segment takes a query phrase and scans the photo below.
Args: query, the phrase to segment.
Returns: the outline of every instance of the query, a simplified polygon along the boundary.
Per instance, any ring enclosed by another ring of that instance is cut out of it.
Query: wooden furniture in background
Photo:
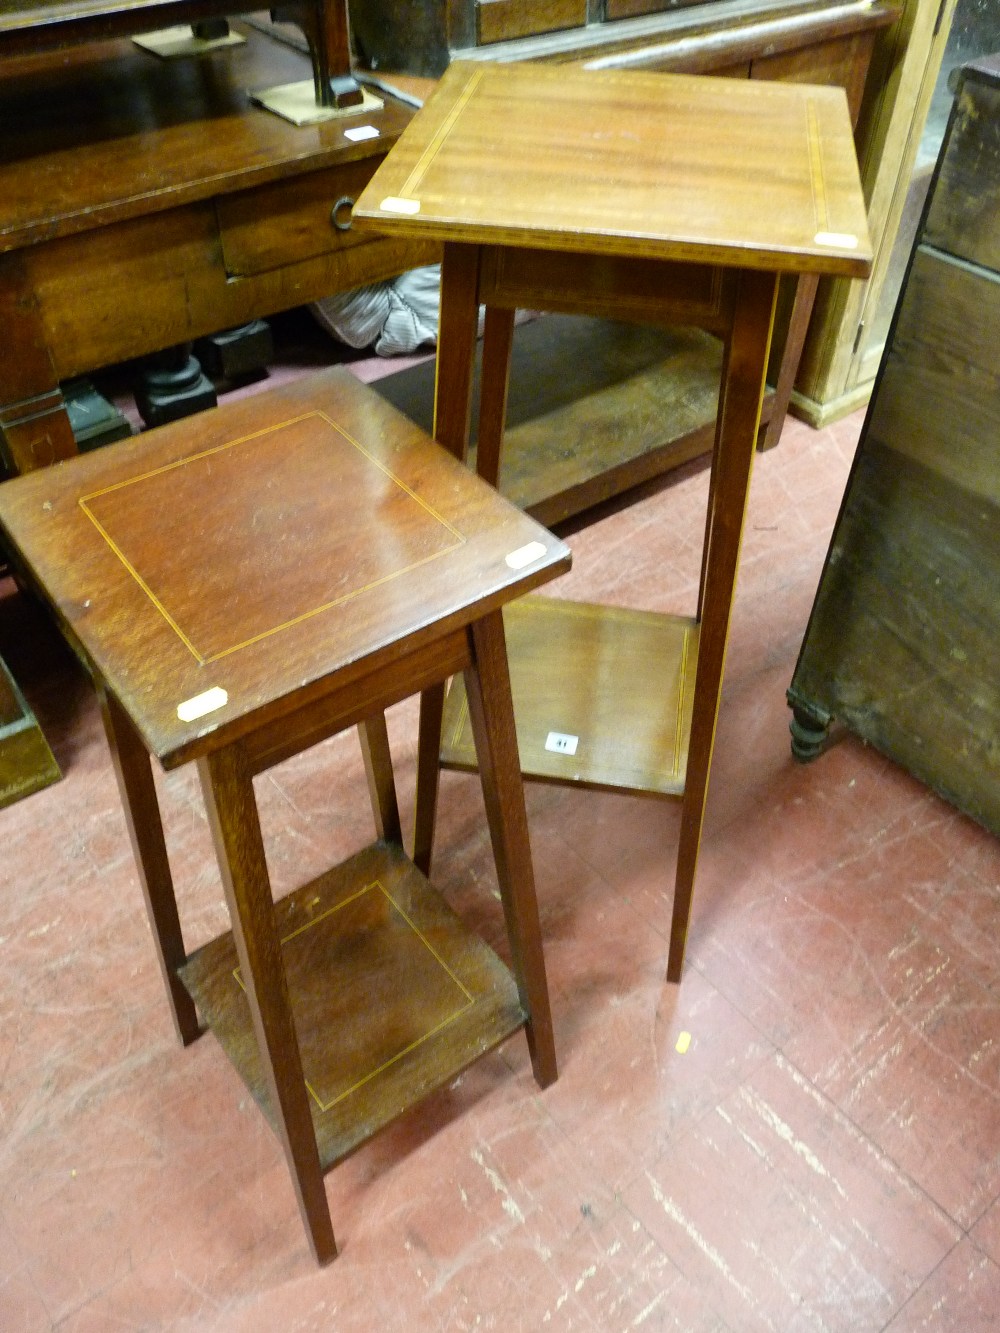
[[[0,808],[58,781],[61,775],[51,750],[31,710],[2,659],[0,659]]]
[[[336,1253],[322,1173],[405,1109],[520,1028],[526,1028],[536,1080],[545,1087],[557,1074],[500,613],[502,604],[569,568],[569,551],[341,369],[191,418],[0,486],[0,520],[25,573],[49,603],[97,684],[156,947],[178,1036],[186,1045],[199,1034],[198,1014],[211,1027],[282,1141],[313,1252],[322,1263]],[[457,671],[465,673],[515,975],[467,932],[404,854],[383,709]],[[375,844],[274,905],[253,790],[252,776],[353,725],[359,724],[378,838]],[[183,940],[152,778],[150,755],[168,769],[197,760],[233,930],[189,955]]]
[[[960,71],[954,108],[798,663],[788,697],[794,709],[793,748],[801,759],[816,754],[833,716],[995,832],[1000,833],[1000,683],[1000,377],[995,349],[1000,322],[1000,55]]]
[[[859,77],[851,45],[858,35],[891,20],[897,8],[874,0],[638,0],[511,0],[349,0],[352,35],[362,61],[374,68],[440,76],[451,60],[601,62],[610,67],[716,72],[726,68],[745,77],[754,61],[777,68],[796,62],[817,73],[839,63],[852,82]],[[757,77],[769,76],[759,67]]]
[[[119,0],[119,4],[101,0],[13,0],[0,10],[0,58],[12,55],[33,55],[43,51],[58,50],[75,44],[141,34],[176,25],[191,25],[198,31],[215,36],[220,29],[212,24],[243,12],[232,0]],[[316,100],[324,106],[347,107],[361,103],[363,94],[352,72],[347,23],[346,0],[289,0],[274,9],[274,17],[294,23],[304,33],[312,58]]]
[[[864,405],[870,397],[912,237],[904,238],[902,256],[896,244],[907,214],[915,161],[948,36],[956,0],[901,0],[903,11],[897,24],[878,33],[858,126],[857,144],[875,254],[871,277],[864,283],[845,282],[836,278],[822,279],[791,396],[792,411],[816,426],[822,426]]]
[[[705,803],[749,479],[760,413],[778,279],[781,273],[867,273],[870,254],[846,100],[842,90],[664,75],[470,62],[452,65],[355,205],[355,221],[396,235],[445,242],[434,436],[458,456],[465,456],[469,434],[472,369],[479,304],[486,305],[477,469],[494,484],[500,471],[514,313],[517,307],[579,313],[613,311],[620,320],[698,325],[719,337],[725,348],[699,601],[693,614],[668,616],[532,598],[507,612],[521,768],[526,777],[682,798],[683,807],[668,977],[680,976]],[[442,760],[457,766],[472,765],[461,689],[450,691]],[[426,695],[419,784],[432,805],[438,760],[426,742],[440,735],[440,694]]]
[[[297,127],[251,104],[250,92],[308,74],[308,61],[297,52],[251,29],[246,44],[193,59],[162,61],[127,42],[95,43],[3,62],[0,84],[0,315],[8,349],[0,364],[0,439],[10,471],[26,471],[76,452],[59,382],[400,271],[435,255],[434,247],[397,245],[349,229],[350,204],[413,113],[389,98],[383,110]],[[378,137],[352,142],[344,132],[363,124],[373,125]]]
[[[358,284],[388,277],[436,255],[432,247],[403,246],[349,230],[350,203],[411,116],[411,109],[387,98],[384,110],[298,128],[251,104],[251,91],[310,76],[307,58],[252,29],[244,46],[166,62],[123,41],[69,45],[66,50],[0,59],[0,319],[5,345],[0,361],[0,477],[70,457],[78,450],[60,382],[114,363],[164,349]],[[47,761],[32,772],[20,737],[0,736],[0,766],[12,771],[11,784],[26,792],[35,777],[52,773]],[[5,8],[0,24],[0,56],[14,48],[13,23],[29,10]],[[80,5],[33,7],[36,18],[102,8]],[[374,127],[378,137],[353,143],[344,132],[364,123]]]

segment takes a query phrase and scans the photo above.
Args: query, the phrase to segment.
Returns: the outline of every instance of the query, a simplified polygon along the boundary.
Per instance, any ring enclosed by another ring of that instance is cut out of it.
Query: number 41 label
[[[579,739],[576,735],[553,732],[548,733],[544,748],[548,751],[572,756],[576,755]]]

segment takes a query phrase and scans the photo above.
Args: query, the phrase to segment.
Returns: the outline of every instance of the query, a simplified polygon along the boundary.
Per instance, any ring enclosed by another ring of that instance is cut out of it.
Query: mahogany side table
[[[322,1174],[395,1116],[522,1027],[526,1030],[536,1080],[545,1087],[557,1074],[500,611],[501,605],[569,568],[569,550],[347,373],[336,370],[160,428],[141,437],[17,478],[0,487],[0,522],[24,574],[47,599],[97,685],[159,961],[178,1035],[186,1045],[208,1024],[264,1111],[283,1146],[313,1251],[321,1263],[336,1253]],[[467,931],[404,853],[383,709],[458,672],[465,674],[514,972]],[[255,774],[354,724],[360,731],[378,837],[372,846],[274,903],[252,783]],[[168,769],[197,761],[232,925],[231,932],[189,954],[183,942],[149,756]]]
[[[743,525],[779,278],[783,274],[866,275],[872,254],[845,96],[840,89],[676,75],[455,62],[368,184],[355,206],[354,221],[400,239],[432,239],[445,244],[434,436],[461,458],[467,453],[477,306],[486,305],[477,468],[495,485],[502,443],[514,311],[518,307],[652,323],[696,325],[722,338],[724,354],[699,595],[693,614],[669,616],[531,598],[506,614],[522,772],[531,778],[679,798],[683,805],[667,975],[679,981],[703,821]],[[475,764],[461,688],[449,691],[441,761],[462,768]],[[423,755],[425,811],[432,811],[438,756]],[[428,736],[440,715],[440,698],[425,698]],[[429,842],[417,854],[429,864]]]

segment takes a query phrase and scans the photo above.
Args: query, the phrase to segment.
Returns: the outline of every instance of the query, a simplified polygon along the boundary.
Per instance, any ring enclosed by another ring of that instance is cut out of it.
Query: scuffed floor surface
[[[618,796],[534,786],[527,797],[562,1076],[541,1095],[518,1037],[329,1174],[326,1185],[342,1255],[325,1271],[311,1262],[279,1146],[210,1035],[184,1051],[174,1042],[95,706],[73,663],[7,582],[0,605],[0,644],[33,701],[66,779],[0,814],[0,1328],[16,1333],[175,1329],[188,1331],[683,1330],[693,1333],[843,1333],[997,1329],[1000,1295],[1000,845],[875,753],[848,737],[806,769],[790,759],[785,697],[861,421],[860,414],[817,434],[796,422],[756,469],[685,978],[679,989],[663,982],[677,826],[676,807]],[[577,567],[552,593],[651,608],[689,610],[697,575],[707,474],[694,467],[656,494],[572,537]],[[352,733],[276,769],[257,783],[276,892],[284,892],[371,839],[357,738]],[[454,906],[504,952],[502,924],[477,780],[445,774],[435,876]],[[226,916],[194,773],[158,776],[188,947],[223,930]],[[406,703],[389,714],[401,799],[411,809],[415,709]]]

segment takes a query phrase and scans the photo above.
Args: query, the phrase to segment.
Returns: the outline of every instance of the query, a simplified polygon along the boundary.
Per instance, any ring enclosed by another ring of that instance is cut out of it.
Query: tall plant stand
[[[459,457],[467,455],[478,308],[486,306],[477,469],[495,485],[499,474],[514,316],[516,308],[608,316],[641,323],[695,325],[723,338],[724,354],[698,602],[688,615],[664,615],[538,599],[523,600],[505,611],[521,766],[525,777],[681,799],[683,805],[667,976],[680,979],[705,807],[744,519],[779,276],[786,274],[866,275],[871,253],[846,100],[840,89],[630,72],[456,62],[373,177],[355,206],[354,221],[402,237],[444,241],[434,437]],[[417,863],[428,864],[436,796],[442,692],[426,693],[418,800]],[[442,764],[474,767],[465,698],[459,685],[450,690],[443,718]]]

